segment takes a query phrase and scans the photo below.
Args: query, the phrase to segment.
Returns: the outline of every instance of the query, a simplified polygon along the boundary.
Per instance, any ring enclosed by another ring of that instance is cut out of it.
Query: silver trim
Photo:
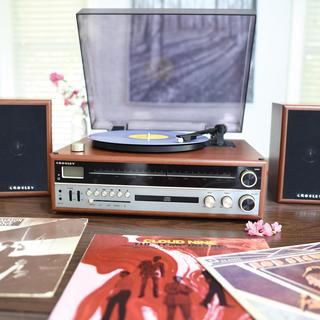
[[[98,186],[99,187],[103,187],[112,189],[123,188],[121,187],[128,188],[134,187],[137,188],[147,188],[168,189],[173,189],[184,190],[182,189],[191,190],[199,190],[208,189],[212,190],[223,191],[223,190],[227,193],[229,193],[239,191],[247,191],[246,189],[233,189],[213,188],[206,188],[208,187],[203,188],[197,187],[198,188],[180,187],[173,187],[163,186],[165,187],[157,186],[150,186],[142,185],[144,186],[136,185],[119,185],[99,184],[94,184],[80,183],[81,186],[87,186],[94,187]],[[64,185],[79,186],[79,184],[77,183],[63,182],[55,182],[55,185]],[[252,192],[259,192],[262,190],[258,189],[251,189],[248,191]]]

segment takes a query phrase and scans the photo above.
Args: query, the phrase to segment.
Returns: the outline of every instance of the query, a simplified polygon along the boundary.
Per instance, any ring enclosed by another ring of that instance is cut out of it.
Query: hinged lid
[[[240,132],[242,127],[256,17],[252,10],[146,10],[132,9],[128,10],[84,9],[77,14],[78,28],[92,128],[111,130],[120,126],[130,129],[179,130],[191,131],[204,129],[222,123],[226,125],[229,132]]]

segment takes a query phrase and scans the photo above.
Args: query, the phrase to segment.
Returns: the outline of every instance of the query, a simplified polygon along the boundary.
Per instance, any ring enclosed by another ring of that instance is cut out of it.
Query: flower
[[[268,223],[263,223],[265,222],[261,219],[260,221],[254,222],[248,221],[246,224],[245,231],[247,231],[248,235],[253,236],[271,236],[274,234],[281,232],[282,228],[282,225],[281,225],[277,222],[272,223],[271,225]]]
[[[66,106],[72,105],[76,105],[80,107],[85,117],[87,116],[87,108],[88,104],[86,98],[85,89],[83,88],[79,89],[77,88],[73,88],[65,79],[63,74],[60,74],[56,72],[54,72],[50,74],[49,78],[52,83],[57,87],[58,92],[60,92],[63,98],[64,104]]]
[[[273,222],[275,223],[271,224],[272,228],[273,229],[275,233],[280,232],[281,232],[282,228],[282,224],[281,226],[278,222]]]
[[[273,231],[271,225],[269,223],[265,223],[263,227],[262,232],[264,236],[271,236],[273,235]]]
[[[64,80],[64,76],[55,72],[53,73],[51,73],[50,76],[50,81],[52,81],[55,86],[58,86],[59,81]]]

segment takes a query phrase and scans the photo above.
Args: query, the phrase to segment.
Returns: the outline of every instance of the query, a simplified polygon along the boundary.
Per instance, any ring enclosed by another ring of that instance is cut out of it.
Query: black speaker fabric
[[[51,150],[51,125],[50,121],[51,107],[51,102],[46,100],[25,100],[21,101],[17,100],[1,100],[0,105],[0,195],[18,195],[49,194],[48,181],[48,155]]]
[[[320,107],[318,112],[310,110],[306,111],[298,110],[288,110],[287,133],[285,159],[285,164],[283,190],[283,197],[290,199],[315,199],[320,198]]]

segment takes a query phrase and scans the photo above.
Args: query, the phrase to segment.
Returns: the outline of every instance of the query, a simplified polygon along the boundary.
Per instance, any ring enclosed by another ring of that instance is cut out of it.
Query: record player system
[[[255,13],[247,10],[123,10],[83,9],[77,15],[78,28],[92,128],[106,131],[90,135],[75,145],[66,147],[51,154],[51,171],[52,209],[58,211],[185,216],[253,219],[262,217],[263,213],[266,185],[267,163],[249,144],[242,140],[228,141],[224,139],[225,132],[241,132],[246,98],[255,23]]]

